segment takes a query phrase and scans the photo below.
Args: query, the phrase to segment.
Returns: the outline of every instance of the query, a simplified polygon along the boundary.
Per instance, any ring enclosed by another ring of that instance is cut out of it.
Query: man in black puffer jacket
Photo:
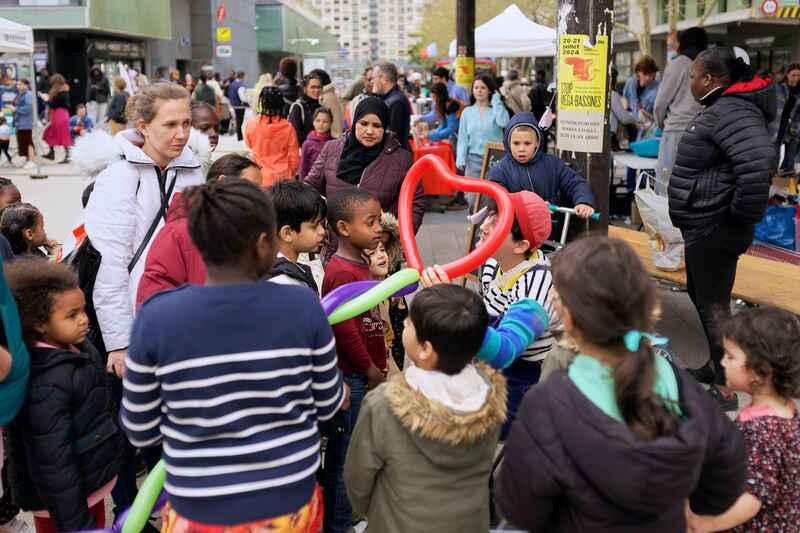
[[[754,76],[748,64],[736,56],[732,48],[720,47],[702,52],[693,63],[690,78],[692,94],[705,107],[689,124],[680,142],[669,187],[669,209],[672,222],[683,232],[689,294],[699,314],[709,343],[710,357],[716,368],[708,364],[693,373],[697,379],[708,383],[725,384],[724,373],[719,364],[724,352],[719,341],[712,333],[714,318],[730,312],[730,301],[739,255],[746,252],[753,240],[755,224],[761,220],[767,207],[771,177],[776,169],[776,153],[766,126],[775,118],[775,87],[764,80]]]

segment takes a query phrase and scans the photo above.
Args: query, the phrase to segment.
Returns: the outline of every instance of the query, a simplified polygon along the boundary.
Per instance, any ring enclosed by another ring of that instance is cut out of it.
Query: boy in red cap
[[[543,361],[555,343],[552,332],[561,323],[553,304],[551,291],[552,281],[549,261],[539,248],[550,235],[552,228],[551,214],[547,205],[541,197],[529,190],[510,194],[515,214],[515,219],[509,234],[491,258],[483,265],[480,278],[480,285],[484,303],[491,318],[496,325],[513,304],[527,299],[536,301],[549,316],[549,326],[541,336],[535,338],[515,359],[506,361],[503,372],[507,380],[508,400],[508,417],[500,438],[505,438],[521,401],[528,389],[539,381]],[[497,219],[497,205],[490,199],[487,205],[487,214],[480,227],[480,237],[483,242],[493,230]],[[446,274],[439,266],[424,270],[420,279],[424,287],[449,281]]]

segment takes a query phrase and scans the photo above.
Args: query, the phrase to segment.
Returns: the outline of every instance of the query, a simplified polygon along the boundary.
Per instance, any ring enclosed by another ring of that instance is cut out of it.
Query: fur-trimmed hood
[[[478,372],[490,387],[485,404],[477,412],[461,413],[454,411],[435,401],[430,400],[410,386],[402,373],[394,375],[386,385],[385,395],[391,410],[402,426],[408,430],[420,451],[433,463],[455,467],[473,460],[468,452],[469,446],[481,441],[494,432],[498,432],[506,418],[506,382],[502,374],[481,363],[476,365]],[[442,446],[450,448],[454,446],[465,447],[465,454],[439,453]]]
[[[390,273],[395,272],[400,269],[405,260],[404,254],[400,238],[399,223],[396,217],[391,212],[382,212],[381,225],[383,230],[389,234],[389,240],[385,243],[385,247],[389,260],[389,267]]]

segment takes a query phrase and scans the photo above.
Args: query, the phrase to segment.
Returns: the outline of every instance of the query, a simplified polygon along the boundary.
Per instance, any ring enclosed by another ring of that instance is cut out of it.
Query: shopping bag
[[[755,239],[759,241],[764,242],[790,250],[794,250],[796,241],[796,211],[794,206],[769,205],[761,222],[756,225],[755,232]]]
[[[672,224],[669,215],[668,197],[656,194],[651,185],[649,174],[642,172],[640,176],[639,183],[635,192],[635,200],[646,231],[650,237],[651,250],[654,263],[658,269],[666,271],[676,271],[684,269],[684,242],[681,232]]]

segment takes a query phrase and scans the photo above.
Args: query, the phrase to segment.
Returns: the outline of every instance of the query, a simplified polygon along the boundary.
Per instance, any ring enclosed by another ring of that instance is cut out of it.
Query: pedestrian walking
[[[111,90],[108,79],[98,66],[94,66],[90,71],[87,89],[86,105],[87,113],[93,124],[99,125],[104,123],[106,118],[108,103],[110,99]]]
[[[243,140],[243,131],[242,131],[245,113],[246,105],[243,99],[244,93],[244,83],[246,76],[243,71],[239,71],[234,79],[230,84],[226,93],[229,101],[234,110],[236,122],[236,128],[237,140]]]
[[[18,153],[18,157],[22,158],[26,162],[22,165],[24,169],[31,169],[35,168],[34,158],[35,154],[35,149],[33,141],[33,124],[34,120],[33,107],[33,100],[34,96],[30,89],[30,81],[23,78],[17,82],[18,94],[13,107],[14,113],[14,122],[16,130]]]
[[[110,124],[111,133],[114,135],[126,129],[128,121],[126,114],[126,109],[129,96],[126,91],[127,85],[126,81],[121,77],[116,77],[113,82],[114,90],[114,95],[108,108],[107,113],[107,120]]]
[[[43,140],[50,148],[49,152],[43,156],[48,159],[55,160],[55,147],[64,147],[65,155],[62,162],[69,162],[69,148],[73,143],[69,128],[70,110],[70,88],[61,74],[54,74],[50,79],[51,88],[48,94],[48,125],[43,134]]]
[[[783,159],[780,169],[787,172],[793,171],[800,154],[800,63],[792,63],[787,67],[782,80],[777,86],[777,113],[776,118],[770,126],[778,150],[784,149]]]

